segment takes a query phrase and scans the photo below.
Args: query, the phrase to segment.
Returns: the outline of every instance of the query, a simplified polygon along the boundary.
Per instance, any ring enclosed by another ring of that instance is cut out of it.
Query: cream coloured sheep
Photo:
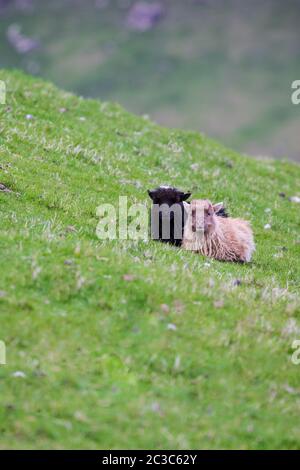
[[[225,261],[230,261],[249,262],[255,247],[252,230],[250,226],[249,222],[241,219],[228,217],[228,218],[217,217],[216,214],[222,207],[222,203],[213,205],[209,200],[192,200],[190,204],[187,221],[185,225],[182,246],[185,249],[200,253],[206,256]]]

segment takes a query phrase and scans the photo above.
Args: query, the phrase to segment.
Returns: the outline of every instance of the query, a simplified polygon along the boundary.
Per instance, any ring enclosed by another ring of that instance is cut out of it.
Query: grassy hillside
[[[299,43],[300,39],[300,0],[253,0],[249,2],[238,0],[158,0],[164,6],[165,14],[154,28],[144,33],[129,30],[126,25],[130,8],[138,0],[30,0],[31,8],[24,8],[24,1],[10,0],[10,6],[0,11],[0,67],[9,68],[16,67],[47,78],[64,88],[86,96],[117,101],[136,114],[148,113],[155,121],[171,127],[201,130],[234,148],[256,155],[286,156],[299,161],[300,136],[299,131],[300,107],[291,105],[291,83],[300,77]],[[8,41],[8,31],[16,23],[23,34],[38,41],[40,47],[26,54],[19,54]]]
[[[287,198],[299,194],[300,166],[287,162],[251,159],[228,150],[200,134],[163,129],[145,119],[128,114],[117,105],[82,99],[58,90],[53,86],[18,73],[1,71],[0,78],[8,85],[7,105],[0,105],[0,180],[10,191],[0,191],[1,218],[0,337],[7,346],[7,365],[0,367],[1,404],[0,413],[2,448],[299,448],[299,367],[291,363],[292,341],[300,338],[299,302],[299,205]],[[130,202],[147,202],[146,189],[161,183],[169,183],[193,192],[194,196],[225,202],[232,215],[245,217],[252,221],[258,250],[251,265],[228,264],[214,261],[157,242],[99,241],[95,233],[97,224],[96,207],[103,202],[117,203],[119,195],[128,196]]]

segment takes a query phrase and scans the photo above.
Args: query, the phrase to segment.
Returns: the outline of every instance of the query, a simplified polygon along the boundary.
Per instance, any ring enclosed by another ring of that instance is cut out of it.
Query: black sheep
[[[151,211],[151,238],[159,240],[163,242],[172,244],[176,246],[180,246],[182,242],[184,227],[187,218],[188,208],[188,203],[185,201],[191,196],[190,192],[184,192],[175,187],[165,186],[160,186],[155,189],[147,191],[153,202],[153,205]],[[222,208],[217,215],[223,217],[228,217],[226,211],[222,206]]]

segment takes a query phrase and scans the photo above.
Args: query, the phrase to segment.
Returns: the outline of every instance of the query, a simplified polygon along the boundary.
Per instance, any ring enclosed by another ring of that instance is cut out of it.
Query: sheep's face
[[[214,205],[208,200],[192,200],[190,206],[190,210],[192,227],[192,231],[198,233],[210,234],[215,230],[217,221],[216,220],[216,214],[223,207],[222,203]]]
[[[213,229],[214,221],[214,213],[212,205],[209,200],[191,200],[190,211],[191,217],[192,231],[201,234],[206,233]]]
[[[167,186],[161,186],[153,190],[149,190],[148,193],[154,204],[159,205],[159,215],[160,219],[167,219],[172,220],[174,217],[174,210],[176,213],[176,204],[178,209],[182,208],[183,201],[187,200],[190,197],[191,193],[185,193],[181,191],[176,188]],[[170,211],[171,206],[173,210]],[[180,215],[181,217],[181,211],[179,211]]]

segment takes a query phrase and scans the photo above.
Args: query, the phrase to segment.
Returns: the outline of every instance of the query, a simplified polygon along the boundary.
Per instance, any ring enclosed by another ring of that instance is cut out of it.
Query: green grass
[[[108,0],[106,8],[95,8],[95,0],[73,1],[53,0],[49,2],[32,0],[33,9],[24,11],[11,2],[11,6],[0,11],[0,68],[16,67],[47,78],[59,86],[85,96],[118,102],[134,113],[150,115],[152,119],[166,126],[204,131],[230,147],[255,155],[283,156],[299,161],[300,135],[298,131],[299,125],[300,107],[291,104],[291,83],[300,77],[300,63],[297,45],[300,41],[300,4],[298,0],[252,0],[251,4],[237,0],[210,1],[180,0],[163,0],[165,15],[152,30],[142,34],[126,29],[126,20],[130,6],[137,0]],[[18,54],[7,40],[7,29],[14,23],[19,24],[24,34],[37,39],[42,46],[28,54]]]
[[[300,337],[299,306],[299,204],[288,201],[288,196],[299,195],[300,171],[298,165],[284,161],[260,160],[238,155],[198,133],[168,130],[126,112],[115,104],[82,99],[58,90],[52,85],[15,72],[0,71],[0,79],[7,83],[7,106],[0,105],[0,181],[13,191],[0,193],[1,220],[0,241],[1,278],[0,282],[1,340],[7,344],[7,365],[0,367],[1,405],[0,412],[1,448],[194,448],[295,449],[300,447],[299,422],[299,367],[291,363],[292,342]],[[193,192],[194,196],[225,202],[231,214],[251,219],[258,249],[250,265],[221,263],[156,242],[99,241],[95,233],[97,224],[96,207],[103,202],[117,203],[119,195],[128,196],[130,202],[147,202],[146,189],[161,183],[169,183]],[[123,279],[125,273],[134,276],[130,282]],[[15,371],[22,371],[26,377],[14,377]],[[241,286],[234,286],[235,279],[242,280]],[[266,223],[271,223],[271,230],[263,229]],[[287,193],[285,198],[279,197],[279,192]],[[198,170],[190,168],[197,162]]]

